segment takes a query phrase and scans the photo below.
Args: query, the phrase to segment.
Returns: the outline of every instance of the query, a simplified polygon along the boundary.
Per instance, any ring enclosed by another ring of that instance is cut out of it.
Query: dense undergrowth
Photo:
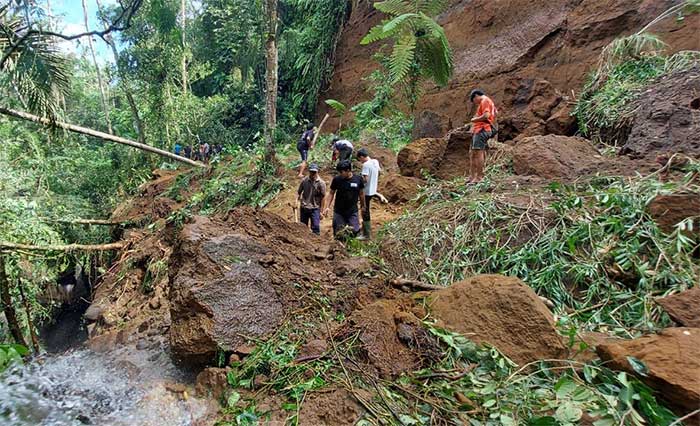
[[[601,177],[571,185],[551,184],[545,193],[517,194],[531,200],[526,204],[513,202],[514,194],[479,193],[460,180],[436,183],[423,190],[420,206],[384,227],[381,248],[391,250],[389,258],[396,271],[434,284],[445,285],[479,273],[499,273],[518,277],[555,304],[560,316],[581,328],[615,332],[629,337],[641,331],[652,331],[667,324],[667,319],[652,299],[693,287],[700,276],[700,268],[697,256],[699,242],[687,230],[693,227],[692,217],[685,221],[671,233],[664,233],[648,214],[646,206],[656,194],[700,189],[693,181],[698,171],[698,164],[693,162],[683,180],[673,183],[660,183],[654,176],[631,178]]]

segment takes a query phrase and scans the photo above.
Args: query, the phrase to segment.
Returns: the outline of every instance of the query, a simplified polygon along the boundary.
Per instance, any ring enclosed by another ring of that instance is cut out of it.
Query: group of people
[[[319,168],[317,164],[311,164],[308,168],[308,175],[303,178],[298,188],[298,201],[300,205],[299,219],[315,233],[320,235],[320,223],[322,218],[327,216],[333,205],[332,223],[333,233],[337,238],[350,237],[356,237],[360,239],[371,239],[371,222],[370,205],[372,199],[377,198],[384,202],[388,201],[377,191],[379,175],[381,170],[378,160],[371,158],[368,151],[363,148],[358,151],[356,158],[362,165],[361,175],[354,174],[352,170],[352,146],[348,140],[346,144],[339,144],[340,138],[333,138],[334,159],[339,159],[336,167],[337,175],[332,179],[328,193],[325,181],[319,176]]]
[[[186,145],[183,147],[180,143],[176,143],[174,147],[174,154],[196,161],[200,161],[206,163],[214,156],[220,155],[223,151],[223,145],[219,143],[211,145],[206,142],[200,142],[202,143],[191,145]]]
[[[388,201],[377,190],[381,167],[378,161],[370,157],[369,152],[364,148],[357,151],[356,158],[362,165],[361,175],[354,174],[352,169],[353,145],[350,141],[336,136],[332,139],[333,161],[338,161],[336,167],[337,175],[332,179],[329,193],[324,181],[319,175],[319,168],[317,164],[308,165],[308,176],[305,175],[309,151],[313,148],[316,139],[313,124],[309,124],[296,145],[302,159],[298,177],[303,178],[298,188],[299,220],[316,234],[320,234],[320,223],[322,218],[327,216],[333,204],[332,224],[334,237],[355,236],[359,239],[371,239],[371,221],[370,206],[372,199],[380,199],[383,203]],[[483,180],[488,140],[494,137],[498,131],[496,122],[497,110],[492,100],[480,89],[471,90],[468,100],[476,106],[476,113],[470,120],[472,139],[470,147],[469,169],[470,173],[468,184],[477,184]]]

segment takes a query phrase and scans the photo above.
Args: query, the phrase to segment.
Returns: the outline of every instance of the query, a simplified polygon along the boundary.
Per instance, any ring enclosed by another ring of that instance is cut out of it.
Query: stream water
[[[122,347],[108,353],[96,353],[84,348],[38,358],[24,365],[13,368],[0,375],[0,423],[4,426],[69,426],[86,424],[112,426],[175,426],[196,425],[207,415],[207,402],[186,396],[181,391],[183,387],[170,385],[176,383],[190,382],[192,378],[174,366],[164,350],[137,350],[132,347]]]

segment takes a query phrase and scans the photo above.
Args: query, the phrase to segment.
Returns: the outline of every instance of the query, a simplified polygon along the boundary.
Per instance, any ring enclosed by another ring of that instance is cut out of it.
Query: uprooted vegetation
[[[654,177],[634,178],[600,177],[567,185],[555,183],[546,188],[527,193],[509,192],[494,194],[465,186],[462,179],[436,184],[422,192],[420,207],[385,227],[380,244],[382,256],[390,268],[406,277],[419,279],[433,284],[446,285],[478,273],[499,273],[521,277],[539,293],[553,302],[562,316],[571,318],[583,329],[603,329],[630,336],[640,331],[652,331],[667,324],[667,319],[652,299],[680,291],[694,286],[700,271],[697,257],[698,243],[696,235],[686,231],[693,228],[693,218],[688,218],[669,232],[661,230],[649,213],[647,205],[658,194],[672,193],[679,190],[698,191],[697,174],[699,165],[692,163],[681,182],[661,184]]]

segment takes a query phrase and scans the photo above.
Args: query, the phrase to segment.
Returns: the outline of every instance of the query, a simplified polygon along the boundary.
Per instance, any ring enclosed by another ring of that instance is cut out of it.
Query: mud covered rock
[[[669,233],[674,231],[677,224],[690,217],[696,217],[700,215],[700,194],[696,193],[681,193],[677,194],[658,195],[649,203],[648,208],[649,213],[663,231]],[[694,231],[700,235],[700,220],[694,222]]]
[[[689,70],[662,77],[648,85],[648,89],[642,93],[635,103],[638,107],[635,112],[629,135],[620,152],[634,158],[652,158],[660,153],[683,153],[691,157],[700,158],[700,97],[700,67],[697,66]]]
[[[528,286],[516,278],[497,275],[480,275],[441,290],[433,292],[430,297],[430,309],[432,314],[441,321],[447,329],[464,334],[477,343],[488,343],[494,346],[517,363],[522,364],[542,359],[557,359],[564,355],[566,350],[557,332],[552,314],[535,292]]]
[[[518,141],[512,150],[514,173],[521,175],[533,175],[548,179],[570,179],[594,171],[603,161],[595,147],[585,138],[551,135],[537,136],[524,138]]]
[[[444,139],[430,138],[424,138],[412,142],[403,148],[399,153],[397,157],[397,161],[402,175],[414,177],[422,177],[424,173],[434,174],[437,172],[446,150],[448,142]]]
[[[683,326],[688,327],[700,328],[700,285],[674,295],[657,299],[657,303],[666,311],[673,321]]]
[[[629,372],[634,374],[635,372],[629,360],[630,356],[644,363],[647,369],[646,376],[640,377],[646,384],[658,391],[659,396],[667,401],[680,415],[695,410],[700,406],[700,354],[698,350],[700,346],[700,329],[694,328],[669,328],[656,335],[645,336],[637,339],[602,345],[598,346],[597,353],[608,367]]]
[[[398,175],[390,175],[380,180],[380,192],[392,203],[404,203],[412,200],[418,194],[419,186],[423,182],[420,178]]]
[[[339,389],[331,392],[319,393],[310,393],[304,402],[299,414],[299,425],[304,426],[350,426],[356,424],[364,412],[360,405],[356,402],[352,395],[345,389]]]
[[[401,299],[391,300],[381,299],[353,313],[349,319],[349,325],[345,332],[348,336],[359,331],[360,353],[359,360],[367,363],[368,369],[385,378],[395,377],[402,373],[417,369],[426,361],[439,358],[441,352],[437,343],[421,325],[419,320],[413,312],[416,308],[411,299]]]
[[[212,397],[215,399],[219,400],[225,396],[230,387],[227,379],[227,375],[230,370],[229,368],[216,368],[213,367],[205,369],[198,374],[196,378],[195,390],[198,396],[203,397]]]
[[[448,116],[429,110],[424,110],[419,112],[415,115],[412,133],[412,139],[415,140],[426,138],[443,138],[452,127],[452,122]]]

